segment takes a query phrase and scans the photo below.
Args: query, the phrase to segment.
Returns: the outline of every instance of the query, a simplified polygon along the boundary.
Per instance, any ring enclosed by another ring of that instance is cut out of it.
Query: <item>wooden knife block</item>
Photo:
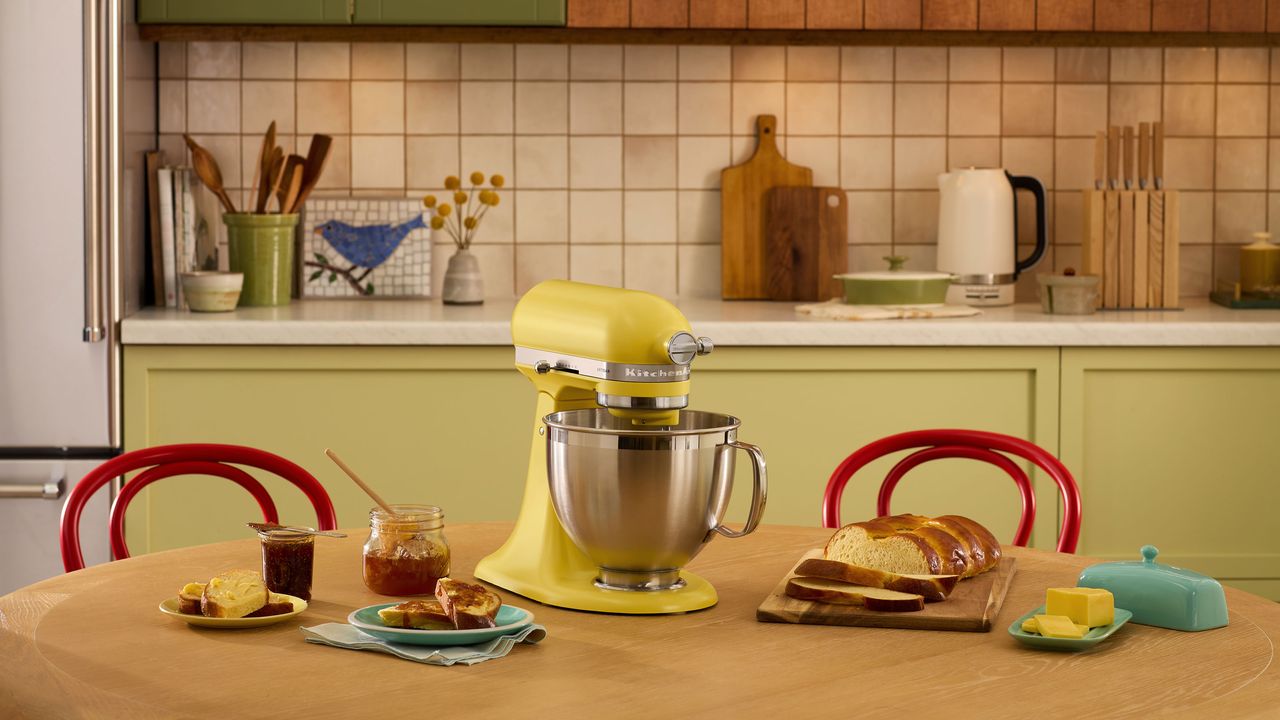
[[[1179,192],[1169,190],[1083,190],[1082,273],[1100,276],[1099,308],[1179,308]]]

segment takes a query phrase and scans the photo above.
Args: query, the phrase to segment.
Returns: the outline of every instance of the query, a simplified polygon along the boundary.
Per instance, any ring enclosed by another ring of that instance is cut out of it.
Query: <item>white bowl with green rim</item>
[[[945,305],[946,294],[954,278],[950,273],[902,269],[908,258],[900,256],[885,256],[890,266],[889,270],[839,274],[833,276],[844,284],[845,303],[853,305],[932,306]]]

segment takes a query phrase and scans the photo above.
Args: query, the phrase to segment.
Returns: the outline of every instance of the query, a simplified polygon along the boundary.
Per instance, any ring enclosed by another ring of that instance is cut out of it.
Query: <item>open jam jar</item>
[[[313,576],[314,546],[314,535],[279,530],[259,531],[262,554],[262,574],[269,591],[294,596],[310,602]]]
[[[363,576],[366,586],[375,593],[392,596],[428,595],[434,593],[436,581],[450,573],[450,550],[443,532],[443,514],[439,507],[424,505],[391,505],[394,516],[379,508],[373,508],[370,513],[371,531],[363,553]]]

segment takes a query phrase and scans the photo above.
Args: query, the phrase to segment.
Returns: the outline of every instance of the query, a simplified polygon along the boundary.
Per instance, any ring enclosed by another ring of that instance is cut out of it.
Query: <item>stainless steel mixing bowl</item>
[[[545,417],[550,495],[559,521],[575,544],[601,569],[596,584],[611,589],[662,590],[682,586],[678,573],[717,532],[730,538],[747,535],[758,526],[766,503],[767,481],[764,456],[756,446],[736,441],[739,419],[726,415],[683,409],[678,426],[638,426],[601,408],[558,412]],[[735,448],[745,450],[752,461],[754,479],[752,504],[743,530],[735,532],[721,524],[733,489]]]

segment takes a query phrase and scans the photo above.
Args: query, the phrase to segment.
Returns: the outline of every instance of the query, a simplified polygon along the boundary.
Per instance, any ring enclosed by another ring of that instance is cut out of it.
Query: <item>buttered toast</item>
[[[481,585],[462,582],[442,577],[437,583],[435,595],[444,611],[457,629],[470,629],[495,627],[495,617],[502,603],[501,598]]]
[[[378,614],[384,625],[391,627],[433,630],[451,630],[456,628],[438,600],[413,600],[391,607],[379,609]]]

